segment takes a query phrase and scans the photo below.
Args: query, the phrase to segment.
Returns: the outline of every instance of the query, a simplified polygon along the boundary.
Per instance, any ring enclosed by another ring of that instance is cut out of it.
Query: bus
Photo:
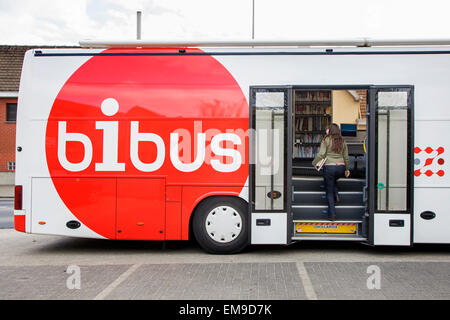
[[[299,241],[354,241],[376,246],[410,246],[420,243],[450,243],[450,182],[447,156],[449,147],[450,109],[446,95],[450,92],[450,41],[371,41],[359,42],[244,41],[224,42],[84,42],[79,49],[34,49],[26,51],[19,90],[16,143],[15,207],[14,212],[15,230],[28,233],[117,240],[187,240],[194,237],[202,248],[209,253],[238,253],[251,244],[286,245]],[[340,201],[336,204],[337,221],[327,221],[327,203],[323,178],[311,163],[319,148],[327,127],[331,122],[339,125],[349,150],[350,177],[337,180]]]

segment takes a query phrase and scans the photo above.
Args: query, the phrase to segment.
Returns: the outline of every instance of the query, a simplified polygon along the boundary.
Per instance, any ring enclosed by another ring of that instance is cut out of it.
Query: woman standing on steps
[[[328,203],[328,219],[335,222],[336,218],[335,202],[339,201],[337,186],[336,185],[337,179],[344,177],[349,177],[350,173],[349,169],[348,154],[348,150],[347,145],[343,138],[339,126],[333,122],[326,130],[326,135],[322,141],[319,152],[312,163],[316,167],[321,160],[326,159],[323,169],[323,174],[326,190],[326,195]]]

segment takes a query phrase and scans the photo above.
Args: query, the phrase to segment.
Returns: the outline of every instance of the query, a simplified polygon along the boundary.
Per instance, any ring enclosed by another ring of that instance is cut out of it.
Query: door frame
[[[284,162],[284,206],[284,210],[270,210],[272,213],[281,212],[287,214],[286,229],[286,244],[290,244],[292,240],[293,224],[293,219],[291,210],[292,206],[291,183],[292,185],[292,138],[292,103],[293,99],[292,94],[293,90],[291,85],[255,85],[249,87],[249,130],[250,134],[249,141],[249,198],[248,205],[249,219],[250,223],[248,224],[249,232],[249,245],[251,241],[252,227],[252,214],[260,212],[268,212],[269,210],[255,210],[255,169],[254,138],[253,136],[256,123],[254,108],[256,100],[256,92],[260,91],[265,92],[285,92],[285,107],[286,105],[285,122],[284,149],[285,153]]]
[[[410,247],[413,241],[414,195],[414,85],[371,85],[368,90],[368,95],[367,99],[368,103],[368,140],[368,155],[367,172],[368,212],[369,216],[368,227],[368,243],[374,246],[375,222],[375,214],[383,212],[376,209],[377,158],[377,154],[376,149],[378,140],[377,131],[377,93],[381,91],[388,92],[393,92],[404,91],[408,92],[408,133],[407,133],[409,165],[407,169],[407,209],[405,214],[409,214],[410,220]],[[385,210],[388,214],[390,210]]]

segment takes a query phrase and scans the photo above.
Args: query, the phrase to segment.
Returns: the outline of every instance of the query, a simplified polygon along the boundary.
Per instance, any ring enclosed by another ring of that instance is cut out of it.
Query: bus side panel
[[[116,239],[125,240],[165,240],[165,179],[141,178],[119,178],[117,181],[117,235]]]
[[[450,214],[447,201],[450,199],[450,188],[416,188],[415,191],[414,234],[414,243],[450,243],[449,236]],[[429,211],[435,213],[435,218],[428,220],[421,217],[422,213]]]
[[[165,240],[181,240],[181,231],[182,227],[181,222],[181,198],[182,186],[166,186],[166,209],[165,232]]]
[[[165,232],[165,240],[181,240],[181,233],[182,229],[181,220],[181,201],[179,202],[166,202],[166,209]]]
[[[104,177],[100,188],[98,188],[97,178],[71,178],[54,178],[59,184],[63,185],[66,189],[76,193],[81,189],[95,189],[91,196],[86,198],[69,199],[66,203],[59,200],[51,178],[32,178],[31,188],[32,196],[32,206],[31,227],[30,232],[40,234],[52,234],[79,237],[92,238],[104,238],[115,239],[115,234],[116,190],[116,179],[112,178],[106,179]],[[89,212],[89,215],[79,216],[75,216],[68,210],[67,206],[74,208],[83,208],[85,212]],[[101,225],[101,229],[94,232],[86,226],[87,223],[92,224]],[[79,227],[71,228],[66,224],[70,221],[75,221],[80,222]],[[98,201],[102,201],[102,207],[101,211],[93,209]]]
[[[450,121],[442,121],[446,118],[432,121],[416,121],[416,131],[414,159],[415,163],[414,217],[414,242],[419,243],[450,243],[450,235],[449,231],[450,221],[449,201],[450,197],[450,173],[448,165],[449,161],[448,155],[450,150],[448,134],[450,125]],[[436,217],[426,220],[427,216],[421,214],[428,211],[434,213]],[[433,117],[439,118],[439,114],[430,114],[430,118]]]

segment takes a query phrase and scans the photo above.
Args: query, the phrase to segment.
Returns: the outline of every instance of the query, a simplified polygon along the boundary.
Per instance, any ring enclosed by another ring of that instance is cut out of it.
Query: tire
[[[246,202],[238,198],[223,196],[209,198],[201,202],[194,213],[193,222],[193,229],[194,235],[198,243],[206,252],[216,254],[230,254],[240,252],[247,246],[249,237],[248,226],[248,210]]]

